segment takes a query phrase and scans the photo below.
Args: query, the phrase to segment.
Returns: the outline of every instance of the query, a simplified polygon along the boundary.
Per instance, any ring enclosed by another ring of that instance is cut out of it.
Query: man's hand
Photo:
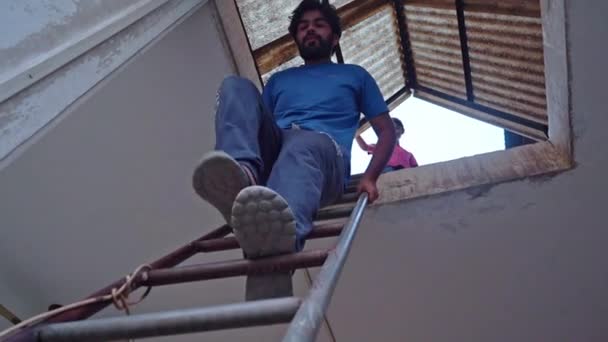
[[[373,203],[379,196],[376,184],[376,181],[389,160],[395,146],[396,140],[395,128],[393,122],[387,112],[371,119],[370,123],[378,137],[378,142],[375,146],[372,158],[357,188],[359,194],[363,192],[368,193],[368,202]]]
[[[357,193],[360,194],[364,192],[368,193],[368,203],[372,203],[379,197],[378,188],[377,190],[376,180],[367,177],[363,177],[360,181],[357,188]]]

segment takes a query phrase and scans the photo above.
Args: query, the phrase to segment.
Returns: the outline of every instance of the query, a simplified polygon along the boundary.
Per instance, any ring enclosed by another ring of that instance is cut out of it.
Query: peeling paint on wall
[[[30,38],[38,34],[42,34],[55,26],[64,26],[69,25],[70,18],[74,16],[82,6],[79,0],[24,0],[20,1],[6,1],[0,2],[0,21],[5,25],[12,28],[9,34],[3,34],[0,38],[0,51],[16,47],[22,44]],[[90,2],[90,4],[98,3],[100,1]]]
[[[205,1],[199,0],[182,0],[169,2],[111,38],[19,93],[0,104],[0,160],[42,128],[102,80],[166,32],[166,30],[187,17]],[[12,11],[19,20],[45,20],[44,25],[40,22],[17,30],[11,39],[5,38],[1,46],[14,46],[9,50],[16,57],[27,59],[25,51],[36,58],[41,58],[36,49],[21,49],[24,45],[28,46],[41,37],[41,32],[35,32],[55,27],[55,32],[45,32],[46,38],[52,43],[54,33],[59,33],[69,26],[78,33],[77,27],[84,28],[84,22],[94,17],[92,23],[96,24],[107,15],[128,4],[121,2],[93,1],[68,1],[64,0],[53,5],[50,1],[38,2],[33,0],[25,2],[12,1],[4,4],[5,8],[0,7],[0,22],[4,26],[3,16],[8,16]],[[0,61],[0,83],[2,82],[2,72],[11,70],[11,66],[1,64],[6,60]]]

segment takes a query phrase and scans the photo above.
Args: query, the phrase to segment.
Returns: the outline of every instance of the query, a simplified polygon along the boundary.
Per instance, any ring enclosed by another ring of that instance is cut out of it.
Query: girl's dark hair
[[[340,19],[334,6],[324,2],[325,1],[311,0],[303,0],[293,12],[290,18],[289,32],[294,38],[296,37],[297,27],[304,13],[310,11],[317,10],[321,12],[323,16],[328,22],[332,29],[333,33],[340,37],[342,33]]]
[[[400,122],[402,121],[396,118],[392,118],[394,124],[396,128],[402,128],[400,129],[404,130],[404,126],[402,122]]]

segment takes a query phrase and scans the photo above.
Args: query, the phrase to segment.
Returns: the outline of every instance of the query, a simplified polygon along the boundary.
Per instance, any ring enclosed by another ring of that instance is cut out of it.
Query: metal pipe
[[[365,193],[360,196],[353,212],[340,237],[340,239],[335,249],[329,255],[314,283],[312,288],[293,319],[287,332],[283,340],[285,342],[301,342],[314,341],[323,318],[332,296],[334,290],[347,257],[356,233],[369,196]]]
[[[330,252],[326,250],[315,250],[252,260],[243,259],[172,268],[166,269],[154,270],[144,273],[135,281],[138,286],[156,286],[213,279],[255,274],[263,274],[287,271],[294,269],[309,267],[314,267],[322,265]]]
[[[208,240],[196,242],[194,243],[198,252],[211,252],[235,249],[240,248],[239,243],[233,235],[228,237]],[[344,222],[337,222],[335,223],[328,223],[315,226],[307,238],[307,240],[314,239],[337,236],[341,233]]]
[[[289,322],[293,317],[301,302],[299,298],[290,297],[286,298],[273,299],[194,309],[168,311],[155,313],[65,323],[53,324],[40,328],[38,335],[39,341],[51,341],[55,342],[68,341],[84,341],[88,342],[173,335],[225,329],[275,324]]]
[[[21,319],[20,319],[12,312],[7,308],[4,305],[0,304],[0,317],[4,317],[7,320],[13,324],[17,324],[21,323]]]
[[[415,65],[408,26],[404,8],[405,4],[405,0],[391,0],[397,20],[398,31],[403,55],[402,66],[407,89],[417,89],[418,84]]]
[[[462,58],[464,79],[466,88],[467,98],[468,101],[473,102],[475,101],[474,90],[473,86],[471,65],[470,61],[468,44],[467,27],[465,22],[465,18],[464,7],[465,7],[464,0],[455,0],[455,4],[456,8],[458,24]]]

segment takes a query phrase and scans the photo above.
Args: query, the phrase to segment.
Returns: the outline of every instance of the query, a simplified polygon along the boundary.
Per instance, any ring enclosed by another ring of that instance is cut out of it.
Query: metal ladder
[[[283,341],[314,341],[316,337],[355,236],[367,203],[367,194],[356,196],[354,187],[359,177],[353,176],[344,196],[332,207],[320,209],[314,229],[307,239],[340,236],[335,246],[327,250],[314,250],[252,260],[243,259],[179,267],[175,266],[200,252],[212,252],[239,248],[238,241],[231,234],[231,228],[227,225],[218,228],[150,264],[151,269],[136,277],[131,286],[131,291],[144,287],[149,287],[255,274],[264,274],[310,267],[323,266],[305,299],[290,297],[262,300],[194,309],[178,310],[90,320],[85,320],[109,305],[110,301],[96,303],[67,311],[25,328],[8,337],[7,342],[54,341],[103,341],[173,335],[216,330],[277,324],[291,322]],[[124,284],[124,278],[92,294],[88,298],[103,296]],[[349,217],[346,224],[322,221]]]

